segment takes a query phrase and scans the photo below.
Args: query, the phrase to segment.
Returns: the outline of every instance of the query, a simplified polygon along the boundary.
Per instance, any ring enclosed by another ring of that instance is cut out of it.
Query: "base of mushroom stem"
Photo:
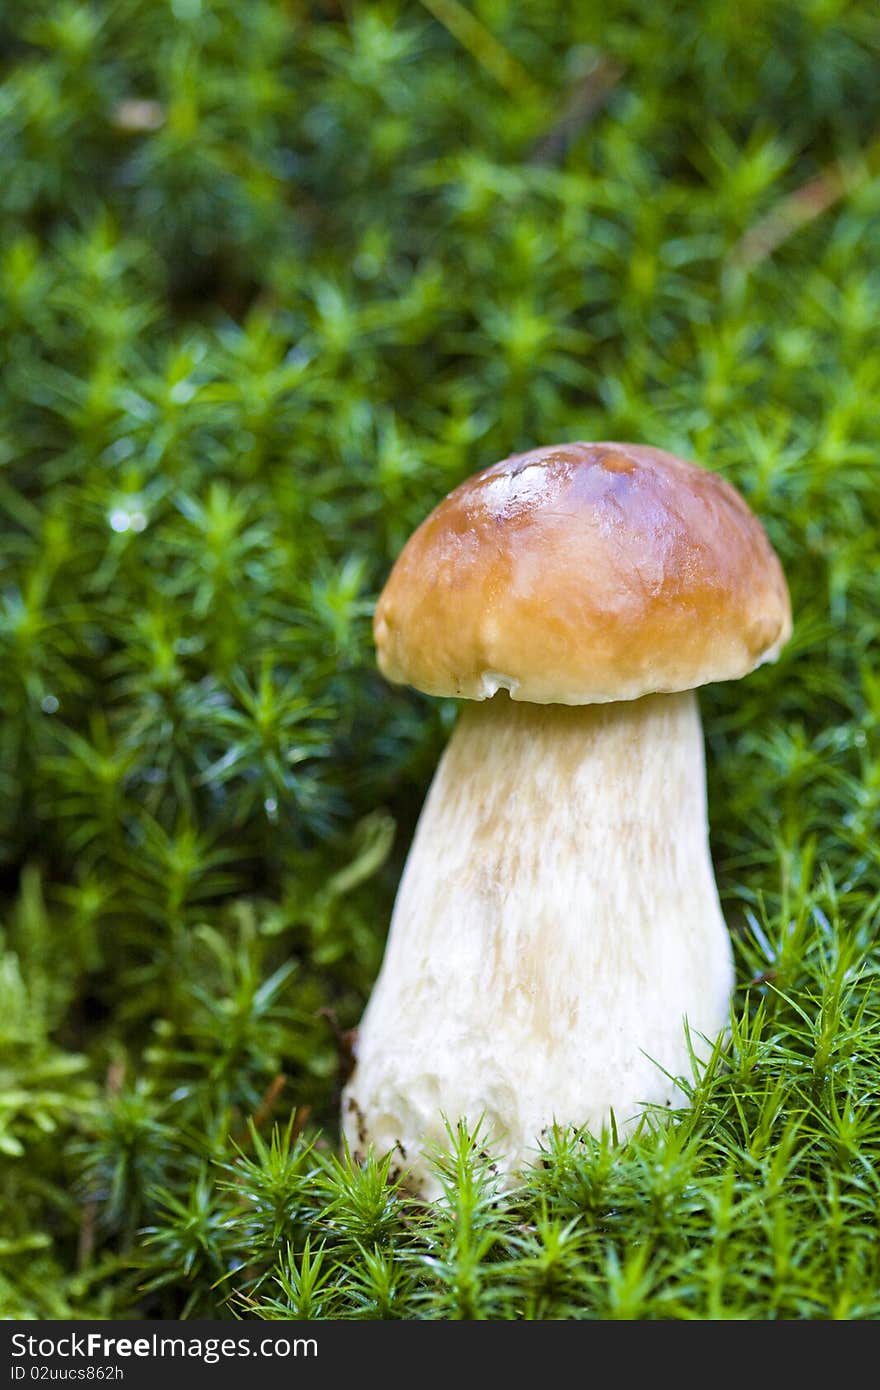
[[[493,1179],[498,1192],[513,1191],[532,1167],[540,1165],[551,1148],[556,1134],[590,1135],[598,1139],[606,1132],[623,1141],[641,1125],[658,1126],[669,1122],[669,1117],[688,1103],[686,1091],[672,1086],[664,1101],[657,1100],[637,1114],[620,1122],[610,1112],[602,1124],[547,1122],[532,1136],[511,1147],[510,1136],[501,1137],[487,1125],[485,1114],[476,1118],[462,1117],[449,1125],[441,1115],[442,1129],[438,1129],[435,1116],[426,1117],[422,1135],[409,1148],[400,1138],[389,1148],[385,1137],[378,1143],[373,1143],[367,1119],[353,1096],[347,1093],[344,1104],[345,1117],[343,1129],[349,1150],[355,1163],[363,1164],[372,1152],[379,1160],[390,1154],[389,1179],[403,1191],[416,1198],[429,1202],[441,1197],[445,1189],[438,1170],[461,1134],[465,1135]]]

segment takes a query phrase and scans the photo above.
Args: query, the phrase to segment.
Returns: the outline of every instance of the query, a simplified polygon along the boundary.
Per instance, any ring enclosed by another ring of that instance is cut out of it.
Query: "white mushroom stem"
[[[355,1070],[342,1101],[345,1132],[354,1152],[398,1150],[411,1187],[429,1197],[438,1190],[425,1155],[432,1145],[448,1143],[445,1121],[483,1122],[484,1142],[508,1174],[537,1158],[540,1143],[554,1122],[600,1130],[611,1117],[623,1133],[647,1106],[681,1104],[685,1097],[673,1078],[694,1075],[685,1024],[700,1055],[727,1026],[733,978],[732,956],[709,855],[703,742],[697,698],[690,692],[617,703],[571,707],[511,702],[506,694],[465,706],[427,796],[395,904],[382,971],[359,1030]]]

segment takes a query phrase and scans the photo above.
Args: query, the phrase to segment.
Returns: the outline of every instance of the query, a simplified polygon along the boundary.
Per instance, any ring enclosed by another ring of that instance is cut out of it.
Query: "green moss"
[[[876,939],[880,893],[878,323],[877,24],[866,3],[558,4],[477,0],[467,48],[420,3],[286,6],[269,0],[40,0],[0,16],[5,68],[0,100],[0,832],[5,910],[0,965],[0,1315],[241,1314],[325,1317],[878,1317],[879,1047]],[[394,1195],[387,1162],[356,1170],[335,1148],[345,1030],[356,1024],[378,967],[394,889],[418,807],[455,711],[380,681],[368,626],[374,598],[403,539],[441,494],[477,467],[537,442],[594,437],[647,441],[699,459],[736,482],[765,521],[790,578],[797,629],[778,666],[704,693],[714,855],[739,962],[734,1041],[672,1124],[628,1143],[560,1135],[517,1192],[500,1196],[478,1142],[463,1136],[445,1171],[449,1202],[425,1210]],[[847,191],[764,256],[744,257],[741,239],[788,196],[842,158]],[[587,121],[590,81],[620,73]]]

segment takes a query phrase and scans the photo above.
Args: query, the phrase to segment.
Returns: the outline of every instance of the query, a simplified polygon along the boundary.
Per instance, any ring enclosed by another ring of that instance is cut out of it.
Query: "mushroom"
[[[343,1095],[343,1125],[352,1151],[399,1149],[410,1188],[429,1198],[438,1190],[429,1156],[460,1118],[476,1128],[508,1176],[532,1161],[552,1124],[626,1132],[645,1110],[682,1102],[677,1083],[727,1030],[735,970],[709,852],[703,740],[695,686],[738,678],[776,657],[791,632],[790,600],[781,567],[761,525],[740,495],[718,476],[661,450],[631,444],[578,442],[532,450],[487,467],[452,491],[409,538],[380,597],[373,622],[379,666],[390,681],[466,700],[423,807],[394,906],[383,966],[357,1035],[355,1068]]]

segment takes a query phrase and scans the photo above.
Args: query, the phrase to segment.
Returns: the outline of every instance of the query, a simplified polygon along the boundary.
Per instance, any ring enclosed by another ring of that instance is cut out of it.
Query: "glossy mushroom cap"
[[[790,601],[782,569],[761,525],[738,492],[718,476],[661,450],[633,444],[574,442],[515,455],[476,474],[451,492],[415,531],[396,562],[377,605],[374,627],[380,670],[392,682],[409,684],[430,694],[483,700],[506,688],[513,699],[538,703],[583,704],[634,699],[650,693],[687,690],[712,681],[738,678],[775,657],[791,633]]]

